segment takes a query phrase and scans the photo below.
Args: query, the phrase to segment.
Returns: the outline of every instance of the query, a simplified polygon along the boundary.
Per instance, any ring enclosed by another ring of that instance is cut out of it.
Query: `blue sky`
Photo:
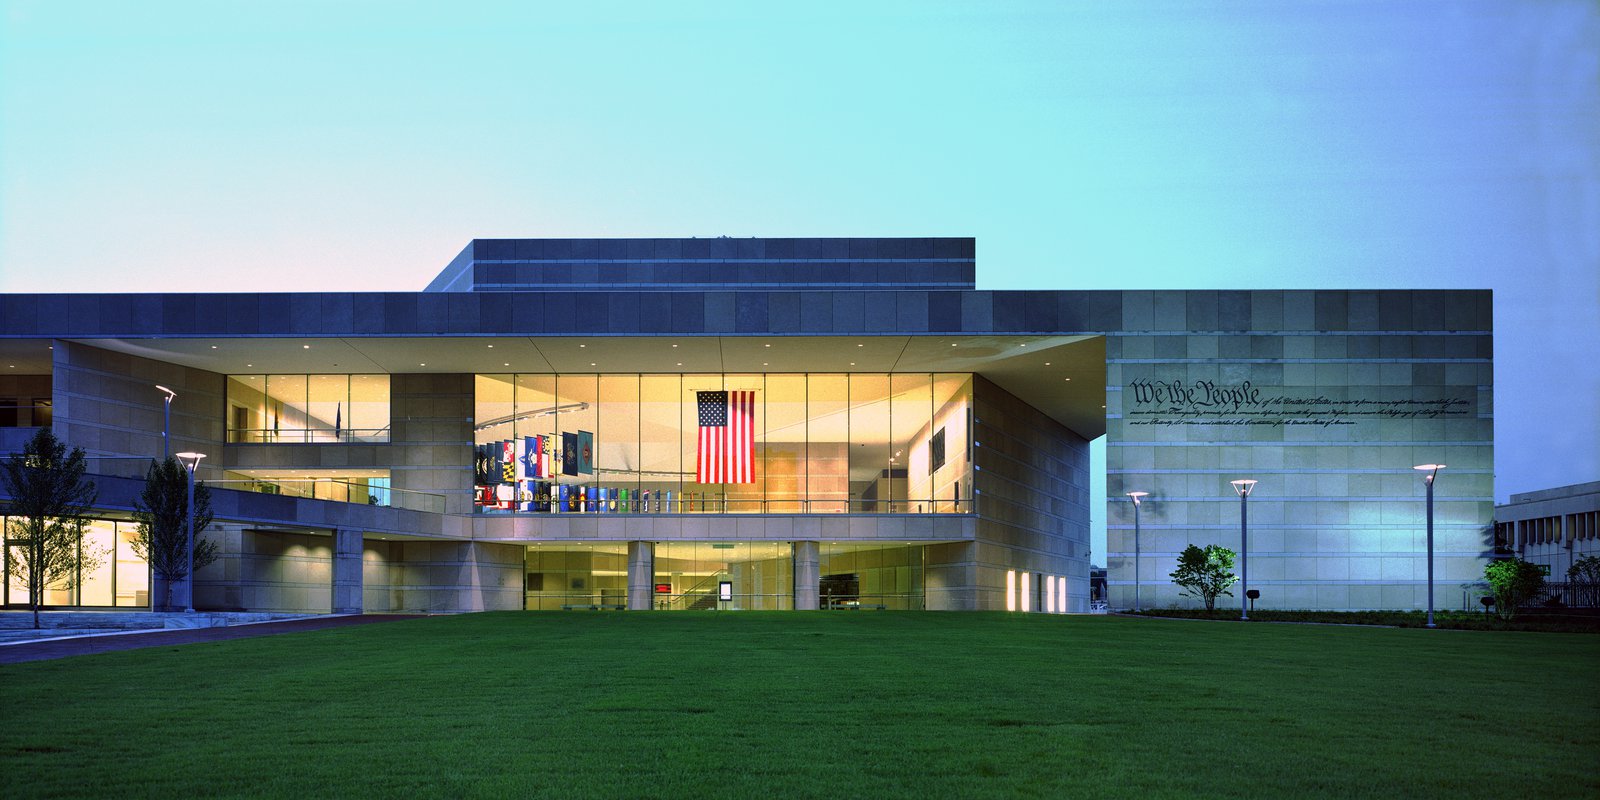
[[[473,236],[965,235],[976,236],[982,288],[1490,288],[1496,291],[1496,495],[1600,478],[1600,6],[1587,0],[1503,2],[802,3],[134,3],[0,1],[0,291],[327,290],[419,289]]]

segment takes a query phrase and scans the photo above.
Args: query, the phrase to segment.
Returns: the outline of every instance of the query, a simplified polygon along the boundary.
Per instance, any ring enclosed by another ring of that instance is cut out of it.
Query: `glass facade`
[[[385,374],[325,375],[229,375],[227,381],[227,427],[229,443],[299,443],[386,442],[390,440],[391,409],[390,400],[390,377]]]
[[[82,550],[95,556],[94,563],[72,578],[45,587],[43,602],[45,606],[115,607],[146,608],[150,606],[150,572],[147,562],[135,554],[132,546],[137,526],[133,521],[90,520],[80,544]],[[9,606],[29,605],[30,597],[26,576],[21,567],[24,545],[17,543],[11,524],[15,517],[3,518],[6,537],[4,568],[3,603]]]
[[[970,374],[909,373],[757,374],[480,374],[475,377],[476,508],[485,513],[963,513],[971,510],[970,414],[972,385]]]
[[[887,545],[876,543],[823,542],[819,548],[819,607],[823,609],[882,608],[896,610],[921,610],[924,606],[923,600],[924,550],[919,544]]]
[[[746,541],[675,541],[653,543],[653,608],[659,610],[792,610],[794,587],[793,546],[790,542]],[[868,609],[919,610],[924,608],[924,546],[916,544],[864,543],[821,543],[819,550],[819,599],[821,609]],[[577,608],[620,609],[627,605],[627,542],[543,543],[525,547],[525,609],[554,610]],[[729,599],[723,600],[720,591],[726,583]]]

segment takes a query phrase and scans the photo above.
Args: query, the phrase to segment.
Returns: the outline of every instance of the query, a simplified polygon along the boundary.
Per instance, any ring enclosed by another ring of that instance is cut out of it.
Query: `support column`
[[[815,541],[794,541],[793,548],[794,610],[819,610],[819,583],[820,579],[819,562],[819,543]]]
[[[363,531],[337,528],[333,534],[332,596],[331,609],[334,614],[359,614],[363,612]]]
[[[628,569],[627,608],[631,611],[652,609],[654,598],[654,556],[653,543],[645,541],[631,541],[628,546]]]

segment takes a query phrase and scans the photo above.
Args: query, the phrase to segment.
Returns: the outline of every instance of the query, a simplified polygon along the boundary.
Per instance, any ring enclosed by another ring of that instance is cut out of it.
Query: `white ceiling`
[[[984,376],[1088,439],[1104,434],[1105,368],[1102,336],[901,336],[805,337],[760,336],[331,338],[121,339],[78,340],[85,344],[225,374],[302,373],[592,373],[971,372]],[[48,371],[48,341],[35,341],[32,349],[43,351],[41,371]]]

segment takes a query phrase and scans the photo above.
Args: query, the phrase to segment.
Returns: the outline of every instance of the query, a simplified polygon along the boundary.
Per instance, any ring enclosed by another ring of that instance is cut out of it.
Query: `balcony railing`
[[[507,509],[480,505],[477,512],[485,514],[813,514],[964,514],[973,512],[973,504],[971,499],[909,500],[808,499],[752,500],[721,498],[690,497],[608,500],[567,498],[565,502],[555,499],[544,501],[524,500]]]
[[[229,429],[227,433],[227,444],[298,444],[385,443],[390,442],[391,428],[375,428],[303,429],[278,428],[252,429]]]
[[[444,513],[445,501],[442,495],[333,479],[224,479],[205,482],[209,486],[233,490],[384,507],[400,508],[433,513]]]

